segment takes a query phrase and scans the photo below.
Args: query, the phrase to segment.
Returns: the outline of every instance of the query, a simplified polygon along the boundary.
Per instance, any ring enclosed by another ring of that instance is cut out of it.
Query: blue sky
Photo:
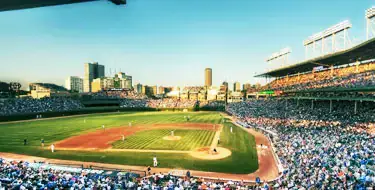
[[[350,32],[351,38],[365,39],[365,10],[375,5],[374,1],[366,0],[204,0],[129,0],[126,6],[116,6],[103,0],[95,2],[12,11],[0,12],[0,80],[28,82],[52,82],[63,86],[66,76],[83,76],[83,63],[96,61],[106,66],[107,75],[110,68],[123,71],[133,76],[134,83],[169,86],[182,85],[204,85],[204,68],[209,67],[213,68],[213,84],[218,85],[225,80],[231,83],[235,81],[255,83],[264,81],[253,77],[255,73],[264,72],[267,68],[265,58],[288,45],[293,50],[291,60],[301,60],[305,56],[302,41],[311,35],[346,19],[351,20],[353,27]]]

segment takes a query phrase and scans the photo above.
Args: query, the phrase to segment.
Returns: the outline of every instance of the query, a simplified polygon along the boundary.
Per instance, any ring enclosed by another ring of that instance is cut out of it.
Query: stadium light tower
[[[291,52],[291,49],[289,47],[285,47],[287,48],[282,49],[278,52],[273,53],[271,56],[266,59],[266,61],[269,65],[270,63],[270,69],[274,69],[272,68],[273,66],[278,67],[283,67],[287,65],[288,63],[288,57]]]
[[[337,51],[344,50],[351,47],[351,41],[349,35],[349,29],[353,26],[348,19],[344,21],[339,23],[325,30],[315,34],[311,36],[307,39],[302,42],[305,47],[305,57],[306,59],[327,54],[329,53],[333,53]]]
[[[366,36],[367,40],[368,40],[375,37],[375,7],[373,7],[367,10],[366,11]]]

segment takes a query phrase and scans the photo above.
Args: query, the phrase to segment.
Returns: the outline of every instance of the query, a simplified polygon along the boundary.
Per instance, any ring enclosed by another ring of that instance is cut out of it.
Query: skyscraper
[[[235,82],[233,85],[233,90],[234,92],[238,92],[241,91],[241,87],[239,82]]]
[[[221,84],[226,87],[224,88],[227,89],[228,89],[229,84],[227,84],[229,83],[225,81]]]
[[[136,85],[136,89],[137,93],[142,94],[146,93],[143,91],[143,85],[139,83]]]
[[[207,87],[211,87],[212,85],[212,69],[210,68],[206,68],[205,71],[205,86]]]
[[[100,65],[96,62],[92,63],[85,63],[84,66],[84,92],[91,92],[91,84],[93,80],[94,79],[104,77],[105,69],[104,65]]]

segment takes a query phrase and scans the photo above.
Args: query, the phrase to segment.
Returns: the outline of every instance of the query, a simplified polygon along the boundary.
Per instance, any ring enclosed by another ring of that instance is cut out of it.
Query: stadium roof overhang
[[[277,69],[261,74],[254,76],[257,77],[279,77],[312,71],[314,67],[322,66],[326,67],[343,65],[357,61],[361,61],[365,60],[374,59],[375,57],[375,38],[364,42],[346,50],[326,55],[311,59],[292,65]]]
[[[6,11],[24,9],[40,7],[49,6],[60,5],[76,3],[88,2],[93,1],[98,1],[96,0],[0,0],[0,12],[2,11]],[[126,0],[109,0],[112,2],[117,5],[124,4],[126,4]]]

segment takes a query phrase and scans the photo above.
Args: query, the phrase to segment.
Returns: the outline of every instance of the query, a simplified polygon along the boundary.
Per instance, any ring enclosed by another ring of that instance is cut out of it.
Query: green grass
[[[181,139],[177,141],[164,140],[163,137],[171,135],[171,129],[161,129],[159,130],[142,131],[128,137],[127,137],[125,141],[120,140],[113,143],[113,148],[120,149],[138,149],[161,150],[182,150],[187,151],[195,149],[199,147],[210,146],[212,142],[215,132],[207,130],[199,130],[177,129],[173,129],[175,137],[180,135]]]
[[[54,153],[40,148],[40,139],[44,138],[47,146],[56,141],[62,140],[68,137],[100,129],[103,123],[108,128],[122,126],[128,126],[129,121],[136,125],[163,123],[183,123],[185,114],[191,116],[190,123],[220,123],[221,116],[216,112],[192,112],[188,113],[156,112],[143,112],[141,113],[96,114],[85,116],[80,116],[68,118],[59,118],[47,120],[6,124],[0,124],[0,152],[9,152],[51,158],[108,163],[145,166],[152,165],[152,157],[156,154],[160,163],[160,167],[179,168],[207,171],[233,173],[251,173],[258,169],[257,155],[255,145],[254,137],[250,135],[244,130],[237,127],[230,123],[225,123],[221,137],[221,142],[220,146],[230,149],[233,154],[229,157],[224,159],[211,161],[196,159],[187,154],[156,153],[134,152],[107,152],[81,151],[58,151]],[[22,146],[24,138],[27,138],[29,143],[27,146]],[[232,125],[234,133],[229,132]]]

